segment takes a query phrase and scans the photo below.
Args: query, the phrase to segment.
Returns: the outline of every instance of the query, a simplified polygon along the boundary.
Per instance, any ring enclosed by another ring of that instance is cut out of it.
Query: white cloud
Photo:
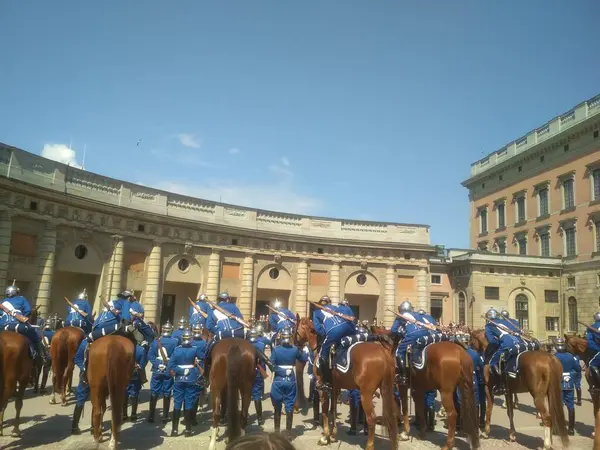
[[[193,134],[184,133],[180,133],[176,135],[178,139],[183,146],[191,148],[199,148],[201,147],[201,143],[199,139]]]
[[[82,168],[76,160],[76,152],[65,144],[45,144],[41,152],[41,156],[49,159],[69,165],[73,167]]]
[[[287,157],[285,157],[285,156],[281,158],[281,162],[284,166],[289,167],[290,165],[290,163]]]
[[[239,154],[240,153],[240,149],[236,148],[230,148],[228,152],[233,155],[235,154]]]

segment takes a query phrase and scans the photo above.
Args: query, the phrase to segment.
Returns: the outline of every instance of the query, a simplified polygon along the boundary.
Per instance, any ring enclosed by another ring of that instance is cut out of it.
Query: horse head
[[[316,332],[313,325],[312,321],[308,318],[300,318],[298,314],[297,318],[296,327],[294,335],[295,344],[301,347],[308,343],[314,350],[316,347]]]
[[[478,330],[473,330],[470,332],[471,338],[471,345],[476,351],[481,352],[485,352],[489,344],[485,336],[485,331],[482,329]]]
[[[574,335],[568,335],[566,334],[564,335],[567,348],[567,351],[575,355],[579,356],[587,362],[593,355],[591,354],[588,355],[588,350],[587,341],[584,339]]]

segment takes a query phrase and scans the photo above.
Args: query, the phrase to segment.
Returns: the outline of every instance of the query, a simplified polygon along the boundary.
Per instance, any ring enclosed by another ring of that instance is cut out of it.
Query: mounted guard
[[[199,325],[203,328],[206,328],[206,321],[208,317],[210,311],[210,307],[207,301],[207,296],[203,293],[198,297],[197,301],[191,304],[189,310],[189,321],[191,328],[195,325]]]
[[[271,345],[274,345],[280,332],[285,328],[293,329],[296,324],[296,316],[288,309],[283,307],[280,301],[276,300],[273,305],[273,307],[266,305],[271,311],[269,318],[269,322],[270,328],[273,333],[271,340]]]
[[[594,322],[591,327],[587,327],[586,334],[586,338],[588,349],[596,353],[589,361],[590,377],[593,384],[590,388],[595,393],[600,393],[600,312],[596,312],[594,315]]]
[[[69,301],[65,296],[65,299],[68,303],[67,314],[65,321],[65,326],[71,326],[82,329],[85,334],[89,334],[92,330],[93,323],[92,318],[92,309],[88,301],[88,296],[85,288],[77,297],[74,301]]]

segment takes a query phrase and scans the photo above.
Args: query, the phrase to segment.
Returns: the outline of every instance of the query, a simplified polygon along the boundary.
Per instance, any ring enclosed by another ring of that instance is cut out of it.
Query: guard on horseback
[[[91,333],[93,324],[92,317],[92,309],[88,301],[88,296],[85,288],[72,303],[73,306],[69,305],[67,309],[67,315],[65,321],[65,326],[71,326],[79,328],[83,330],[85,334]]]
[[[564,338],[557,338],[554,344],[556,351],[555,355],[559,360],[561,362],[563,370],[562,377],[562,400],[568,411],[568,434],[572,436],[576,433],[574,431],[575,419],[574,398],[575,380],[578,374],[581,375],[581,368],[579,362],[579,358],[567,352],[566,342]]]
[[[593,386],[590,386],[591,390],[598,392],[600,389],[600,312],[596,312],[594,315],[594,322],[591,327],[595,330],[593,332],[589,327],[586,331],[586,339],[588,347],[587,348],[597,353],[590,359],[589,363],[590,373]]]
[[[262,401],[264,394],[264,385],[265,385],[263,376],[260,371],[256,367],[256,374],[254,383],[252,387],[252,396],[251,398],[254,403],[256,411],[259,427],[265,423],[262,415]],[[249,332],[248,338],[249,340],[257,350],[264,354],[265,350],[267,346],[271,347],[273,341],[263,336],[262,328],[254,325]],[[260,361],[263,370],[267,368],[264,362]]]
[[[271,362],[273,366],[274,378],[271,389],[271,398],[274,409],[274,427],[276,433],[280,432],[282,406],[285,406],[286,414],[286,432],[290,433],[292,429],[294,409],[294,405],[297,397],[295,371],[295,366],[297,361],[306,362],[306,356],[303,350],[293,345],[291,341],[292,337],[292,329],[285,327],[280,333],[279,345],[272,350],[271,358]]]
[[[296,316],[288,309],[283,307],[280,301],[278,300],[274,301],[273,309],[276,311],[272,311],[269,317],[269,322],[270,328],[273,333],[271,340],[271,344],[273,345],[278,337],[278,333],[285,328],[293,328],[296,320]]]
[[[46,349],[42,342],[41,336],[36,331],[36,330],[28,321],[32,314],[31,306],[25,297],[20,295],[20,291],[13,281],[13,286],[8,286],[5,291],[6,297],[2,302],[0,309],[0,330],[16,332],[28,338],[35,350],[43,365],[47,365],[50,359]]]
[[[162,334],[160,338],[153,341],[148,352],[148,360],[151,364],[151,370],[152,374],[150,387],[151,393],[149,408],[149,415],[147,421],[153,424],[156,409],[156,405],[159,397],[163,397],[163,423],[167,423],[169,419],[170,398],[172,393],[174,380],[167,370],[167,366],[170,356],[179,344],[179,342],[176,338],[172,337],[173,327],[171,323],[167,321],[162,327]]]
[[[193,335],[190,330],[185,330],[181,337],[181,345],[175,348],[168,361],[167,369],[175,381],[173,390],[174,398],[174,405],[171,436],[178,436],[178,427],[182,407],[184,411],[185,425],[185,437],[192,436],[193,411],[197,404],[197,400],[200,393],[200,387],[198,383],[200,376],[199,363],[203,355],[201,348],[192,345]]]
[[[145,313],[144,308],[135,296],[131,290],[127,290],[132,294],[127,299],[129,303],[128,314],[129,320],[135,330],[136,330],[141,334],[141,338],[137,338],[138,344],[148,350],[150,344],[155,338],[154,332],[150,326],[145,322],[144,317]],[[146,383],[145,377],[143,378],[142,383]]]
[[[189,314],[189,323],[192,327],[198,323],[202,328],[206,328],[206,320],[208,316],[210,309],[210,305],[206,301],[207,298],[205,294],[201,294],[195,304],[201,312],[198,311],[194,306],[190,305]],[[207,315],[205,316],[201,313],[202,312]]]
[[[318,365],[320,380],[317,381],[316,389],[327,391],[331,389],[332,375],[332,369],[330,366],[330,351],[332,346],[339,343],[341,339],[356,333],[356,328],[352,309],[348,306],[348,302],[345,298],[338,306],[329,305],[319,310],[321,314],[322,320],[321,326],[324,333],[324,339],[321,345],[321,350],[319,354]],[[324,300],[329,302],[329,297],[322,297],[321,304]]]
[[[184,331],[188,329],[188,322],[186,318],[182,316],[179,320],[178,323],[178,328],[172,333],[172,337],[176,338],[177,339],[179,344],[181,343],[181,338],[184,332]]]

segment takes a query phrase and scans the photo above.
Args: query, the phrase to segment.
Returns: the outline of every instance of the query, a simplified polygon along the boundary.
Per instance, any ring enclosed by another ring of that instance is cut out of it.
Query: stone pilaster
[[[396,311],[396,270],[394,265],[388,265],[386,269],[385,281],[384,296],[384,300],[385,310],[383,313],[384,325],[390,328],[393,323],[395,319],[395,315],[388,310]]]
[[[241,270],[241,278],[240,297],[238,303],[240,311],[245,319],[249,319],[251,316],[253,308],[254,276],[254,255],[250,253],[245,256]]]
[[[429,313],[429,293],[430,281],[428,275],[429,271],[427,266],[421,266],[418,271],[417,280],[417,302],[416,309],[423,309]]]
[[[206,288],[206,294],[211,301],[216,302],[219,291],[220,280],[221,260],[219,250],[213,250],[209,258],[209,262],[207,279]]]
[[[144,293],[144,300],[143,304],[145,311],[145,320],[157,323],[160,318],[160,313],[162,286],[162,244],[158,242],[155,242],[149,256],[145,290]]]
[[[108,269],[109,269],[106,279],[107,283],[106,288],[107,301],[116,298],[123,288],[122,283],[123,262],[124,256],[124,238],[119,235],[112,235],[113,245],[113,252],[110,260]]]
[[[37,290],[36,301],[35,303],[38,308],[38,313],[43,317],[47,317],[50,307],[52,282],[55,263],[56,247],[56,238],[57,236],[56,225],[47,223],[45,229],[39,238],[38,245],[38,253]]]
[[[12,215],[7,211],[0,211],[0,295],[4,295],[5,289],[8,284],[11,284],[7,281],[12,233]]]
[[[329,275],[329,291],[328,295],[332,302],[332,304],[338,304],[340,300],[340,261],[334,261],[330,270]]]
[[[294,311],[302,317],[308,317],[308,263],[307,259],[302,259],[298,266],[297,272],[296,289]]]

